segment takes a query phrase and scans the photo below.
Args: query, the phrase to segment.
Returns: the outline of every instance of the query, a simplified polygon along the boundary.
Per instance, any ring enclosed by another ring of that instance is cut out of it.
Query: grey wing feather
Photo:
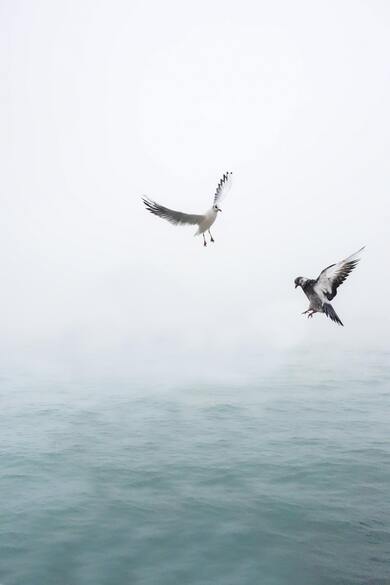
[[[144,203],[147,210],[153,214],[166,220],[175,225],[185,225],[183,224],[195,225],[200,224],[203,219],[203,215],[188,214],[170,209],[155,202],[151,200],[146,198],[142,198]]]
[[[229,172],[224,173],[222,177],[217,186],[217,188],[214,197],[214,205],[218,203],[226,194],[230,189],[231,188],[232,178],[232,172],[227,171]]]
[[[330,301],[336,296],[338,287],[343,283],[360,260],[361,259],[356,256],[365,248],[363,247],[355,253],[340,262],[330,265],[321,272],[314,285],[314,289],[318,294],[323,295]]]

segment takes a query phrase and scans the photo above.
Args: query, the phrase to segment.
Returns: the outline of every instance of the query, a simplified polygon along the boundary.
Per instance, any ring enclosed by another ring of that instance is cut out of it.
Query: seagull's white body
[[[216,220],[218,212],[216,209],[212,208],[200,217],[202,217],[201,223],[200,221],[197,232],[193,235],[200,235],[209,230]]]
[[[190,214],[170,209],[147,198],[143,198],[146,209],[153,214],[166,220],[175,225],[198,225],[198,229],[195,235],[203,234],[204,247],[206,244],[205,232],[209,230],[210,241],[215,242],[210,232],[210,228],[214,223],[220,210],[218,206],[219,201],[222,200],[231,186],[232,172],[225,172],[218,184],[214,197],[213,206],[203,214]]]

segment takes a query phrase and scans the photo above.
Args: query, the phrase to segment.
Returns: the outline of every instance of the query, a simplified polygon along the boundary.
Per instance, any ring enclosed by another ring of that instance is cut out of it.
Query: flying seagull
[[[232,172],[225,172],[219,182],[215,193],[212,207],[202,215],[189,214],[173,210],[159,204],[145,197],[142,198],[147,210],[156,215],[166,220],[175,225],[197,225],[198,229],[195,235],[203,234],[204,246],[207,246],[205,235],[206,230],[209,233],[211,242],[215,242],[210,232],[210,228],[214,223],[217,217],[218,212],[222,211],[218,205],[231,187],[232,179]]]
[[[342,326],[343,324],[330,303],[337,293],[337,289],[345,280],[350,273],[355,267],[359,261],[358,255],[363,251],[364,247],[340,262],[330,265],[321,272],[317,279],[310,279],[303,277],[298,277],[294,280],[296,289],[300,285],[310,302],[309,308],[301,314],[308,314],[308,317],[312,317],[315,312],[323,313],[333,321]]]

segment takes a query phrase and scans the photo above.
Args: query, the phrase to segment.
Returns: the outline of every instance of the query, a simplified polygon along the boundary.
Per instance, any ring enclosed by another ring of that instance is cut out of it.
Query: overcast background
[[[98,375],[194,372],[232,373],[267,354],[267,363],[283,361],[286,352],[313,347],[322,352],[389,348],[389,203],[390,5],[385,1],[209,2],[66,1],[0,1],[1,117],[0,144],[1,366],[6,367]],[[346,326],[342,329],[320,315],[309,321],[299,314],[309,306],[301,290],[294,290],[293,279],[299,275],[314,277],[326,266],[363,246],[368,245],[362,261],[332,303]],[[222,172],[234,171],[234,183],[213,231],[216,242],[204,249],[193,228],[176,228],[146,213],[139,198],[142,193],[168,206],[196,213],[208,208]]]

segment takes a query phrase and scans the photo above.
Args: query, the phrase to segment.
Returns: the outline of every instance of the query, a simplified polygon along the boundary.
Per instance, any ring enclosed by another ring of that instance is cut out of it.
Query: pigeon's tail
[[[333,307],[330,303],[324,303],[323,306],[323,310],[326,316],[330,318],[333,321],[342,326],[344,326],[342,322],[335,311]]]

